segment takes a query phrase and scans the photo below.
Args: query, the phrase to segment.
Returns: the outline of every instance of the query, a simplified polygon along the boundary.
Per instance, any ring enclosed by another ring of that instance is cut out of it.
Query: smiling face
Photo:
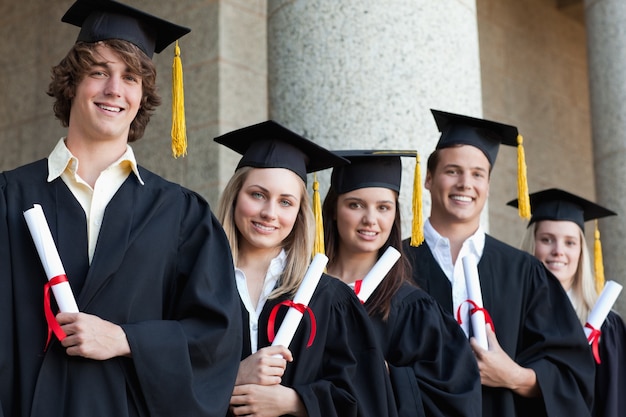
[[[304,186],[301,178],[291,171],[283,168],[256,168],[251,170],[237,195],[234,211],[234,220],[241,237],[239,241],[239,252],[266,250],[276,254],[281,250],[284,241],[291,232],[296,221],[300,208]]]
[[[140,107],[143,92],[141,76],[129,70],[127,66],[112,49],[104,45],[98,45],[96,49],[96,56],[100,58],[98,63],[92,66],[78,84],[72,102],[69,121],[68,139],[79,138],[86,141],[118,141],[127,142],[130,126]]]
[[[373,253],[377,254],[379,249],[388,241],[396,214],[397,196],[395,192],[387,188],[369,187],[355,190],[339,195],[337,202],[336,220],[339,237],[339,246],[341,254],[350,253]]]
[[[560,221],[545,220],[537,222],[535,233],[535,255],[559,280],[566,291],[572,286],[579,263],[582,248],[581,235],[581,231],[579,227],[576,223],[569,221]]]
[[[478,228],[480,221],[480,214],[487,200],[489,192],[489,182],[490,164],[484,153],[476,147],[468,145],[459,146],[440,149],[438,162],[434,170],[427,173],[425,188],[429,190],[431,195],[432,205],[430,220],[435,228],[447,225],[463,223]]]

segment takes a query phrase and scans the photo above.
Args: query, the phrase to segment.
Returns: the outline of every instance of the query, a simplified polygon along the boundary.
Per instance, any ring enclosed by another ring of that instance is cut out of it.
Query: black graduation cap
[[[306,174],[339,165],[349,163],[349,161],[301,136],[272,120],[260,123],[239,129],[214,138],[215,142],[219,143],[243,155],[236,169],[246,166],[258,168],[283,168],[291,170],[306,182]]]
[[[341,194],[361,188],[372,187],[379,187],[391,189],[400,193],[402,170],[401,157],[417,157],[417,151],[405,150],[392,151],[388,150],[337,150],[335,153],[349,160],[350,164],[337,167],[334,169],[331,177],[331,184],[338,194]]]
[[[433,115],[439,130],[442,134],[437,144],[436,149],[444,148],[460,144],[471,145],[481,150],[487,157],[492,167],[494,165],[500,144],[512,146],[517,146],[518,129],[514,126],[504,124],[497,122],[431,109]]]
[[[124,4],[111,0],[77,0],[67,11],[62,18],[63,22],[81,27],[77,42],[81,41],[90,43],[110,39],[120,39],[129,41],[139,47],[148,57],[152,58],[154,52],[158,53],[173,42],[190,32],[189,28],[177,25]]]
[[[587,221],[615,215],[616,213],[595,203],[561,189],[553,188],[529,194],[532,211],[532,216],[528,224],[543,220],[570,221],[575,222],[584,232],[584,223]],[[507,206],[518,207],[518,199],[507,202]]]

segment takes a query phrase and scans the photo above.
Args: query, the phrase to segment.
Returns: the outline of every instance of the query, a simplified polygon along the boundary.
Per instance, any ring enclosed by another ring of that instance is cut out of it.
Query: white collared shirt
[[[47,181],[51,182],[60,176],[82,207],[86,216],[87,226],[89,263],[91,263],[104,214],[107,205],[132,171],[143,186],[143,181],[140,177],[132,148],[128,145],[125,153],[102,172],[96,181],[93,188],[78,175],[78,160],[65,145],[65,138],[61,138],[51,153],[48,158],[48,176]]]
[[[271,260],[270,264],[265,277],[263,287],[257,305],[255,309],[249,293],[244,272],[240,268],[235,268],[235,276],[238,292],[243,303],[248,312],[249,318],[249,327],[251,346],[251,353],[255,353],[258,349],[258,324],[261,313],[270,293],[273,291],[286,265],[287,257],[284,248],[277,256]],[[263,332],[267,329],[261,329]]]
[[[450,281],[452,289],[452,303],[454,316],[457,317],[457,311],[461,305],[462,329],[468,337],[470,333],[469,304],[465,302],[468,298],[462,261],[463,257],[468,256],[474,256],[477,265],[480,260],[483,253],[485,241],[485,232],[480,226],[475,233],[467,239],[464,242],[456,260],[453,265],[449,239],[440,235],[433,227],[428,219],[425,223],[424,228],[424,234],[425,240],[435,259],[447,277]]]

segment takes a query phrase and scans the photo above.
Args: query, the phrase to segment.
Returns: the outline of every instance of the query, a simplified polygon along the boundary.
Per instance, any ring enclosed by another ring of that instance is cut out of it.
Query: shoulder
[[[141,166],[138,166],[138,170],[144,183],[143,187],[146,191],[158,193],[163,193],[177,197],[182,197],[189,203],[194,203],[208,206],[208,202],[200,194],[177,183],[170,181],[151,171]]]
[[[46,181],[47,173],[47,159],[40,159],[40,160],[32,162],[2,173],[2,178],[6,183],[17,182],[31,182],[35,180],[40,181]]]
[[[504,259],[513,266],[514,265],[525,264],[534,267],[541,267],[542,265],[538,259],[527,252],[524,251],[507,244],[489,235],[485,235],[485,243],[483,256],[487,258],[500,258]]]

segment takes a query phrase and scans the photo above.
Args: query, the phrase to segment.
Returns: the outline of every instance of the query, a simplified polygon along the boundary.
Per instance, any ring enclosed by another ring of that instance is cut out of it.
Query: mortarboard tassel
[[[175,158],[187,155],[187,143],[184,101],[183,76],[182,63],[180,56],[180,48],[176,40],[172,72],[172,127],[171,131],[172,147],[172,153]]]
[[[315,223],[315,235],[314,240],[313,257],[317,254],[325,254],[324,237],[323,220],[322,215],[321,200],[319,192],[319,183],[317,180],[316,174],[314,172],[314,181],[312,186],[313,190],[313,208]]]
[[[527,170],[523,145],[523,137],[518,134],[517,139],[518,147],[517,145],[518,171],[518,190],[519,216],[524,219],[530,219],[531,215],[530,203],[527,179]]]
[[[602,250],[601,242],[600,237],[600,232],[598,228],[598,222],[596,218],[595,222],[594,245],[594,263],[595,281],[596,291],[599,295],[601,293],[604,287],[605,281]]]
[[[416,156],[416,162],[413,187],[412,210],[413,217],[412,222],[411,238],[410,245],[415,247],[420,245],[424,241],[423,226],[422,194],[421,177],[420,157],[418,153]]]

